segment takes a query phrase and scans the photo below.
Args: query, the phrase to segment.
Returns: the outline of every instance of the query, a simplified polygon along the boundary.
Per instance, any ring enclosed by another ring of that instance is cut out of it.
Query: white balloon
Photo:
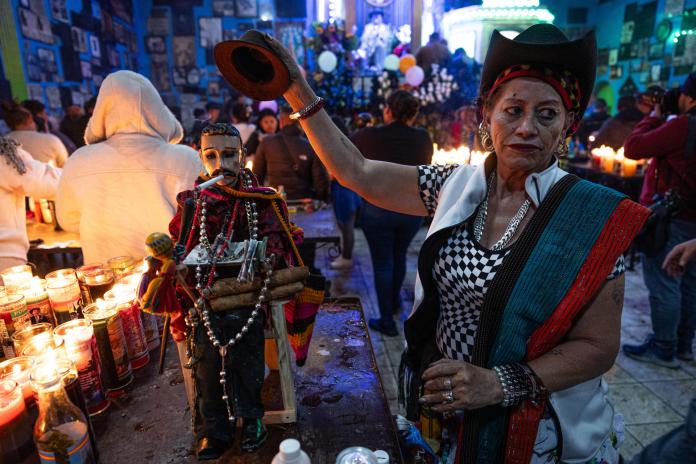
[[[277,101],[273,100],[269,100],[271,101],[261,101],[259,104],[259,111],[266,109],[271,109],[274,113],[278,114],[278,105]]]
[[[384,60],[384,68],[388,70],[395,71],[399,69],[399,58],[398,56],[394,54],[389,54],[391,55],[386,56]]]
[[[423,69],[419,66],[415,65],[407,70],[405,77],[407,83],[412,86],[415,87],[419,85],[423,82],[424,78],[424,73]]]
[[[324,51],[319,55],[318,59],[318,63],[319,67],[322,71],[326,73],[330,73],[334,71],[337,65],[337,57],[333,52],[329,51]]]

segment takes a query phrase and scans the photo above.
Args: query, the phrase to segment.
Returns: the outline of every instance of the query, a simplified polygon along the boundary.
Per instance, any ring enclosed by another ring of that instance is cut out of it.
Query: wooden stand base
[[[267,364],[271,369],[277,366],[280,378],[280,385],[283,403],[283,409],[277,410],[266,410],[264,417],[264,423],[268,424],[289,423],[294,423],[297,419],[295,390],[291,364],[293,361],[288,336],[284,310],[283,306],[286,301],[272,301],[271,306],[272,329],[267,332],[266,337],[269,342],[274,341],[277,349],[277,357],[269,356]],[[267,347],[272,344],[274,343],[267,343]]]

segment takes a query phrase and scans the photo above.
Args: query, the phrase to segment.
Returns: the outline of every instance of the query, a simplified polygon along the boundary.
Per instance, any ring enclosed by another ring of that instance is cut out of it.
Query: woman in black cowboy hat
[[[610,369],[618,351],[624,286],[622,254],[647,217],[646,210],[618,193],[567,174],[558,167],[556,155],[566,149],[565,140],[573,133],[588,103],[595,76],[596,48],[594,33],[571,42],[553,25],[534,25],[510,41],[495,30],[484,65],[481,86],[481,143],[492,153],[482,166],[408,166],[367,160],[334,125],[288,51],[267,35],[265,41],[289,71],[291,85],[283,94],[293,108],[313,146],[328,169],[343,184],[379,207],[413,215],[433,215],[432,224],[420,253],[415,308],[404,326],[408,347],[402,362],[402,394],[409,418],[418,419],[423,405],[442,415],[449,442],[443,444],[453,462],[493,462],[618,461],[613,409],[608,401],[602,375]]]

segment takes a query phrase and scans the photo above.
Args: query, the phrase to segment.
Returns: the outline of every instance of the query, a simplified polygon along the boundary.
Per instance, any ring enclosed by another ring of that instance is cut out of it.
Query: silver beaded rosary
[[[275,256],[272,254],[263,260],[262,267],[265,271],[265,275],[258,299],[249,317],[240,331],[225,343],[221,343],[214,333],[210,319],[209,306],[204,298],[199,298],[195,303],[195,307],[201,315],[208,338],[213,346],[219,350],[221,361],[220,382],[223,392],[222,399],[226,406],[230,422],[234,422],[236,418],[233,414],[229,400],[226,383],[226,362],[227,350],[238,344],[249,330],[261,311],[263,304],[267,300]],[[199,240],[206,250],[211,260],[209,274],[204,278],[201,264],[196,266],[196,289],[201,292],[206,282],[217,276],[215,269],[217,262],[221,257],[224,249],[225,231],[224,223],[212,246],[208,239],[205,225],[207,212],[205,199],[199,198]],[[258,214],[254,200],[244,200],[245,209],[249,231],[249,239],[244,260],[239,272],[238,280],[244,282],[254,279],[254,262],[258,245]],[[242,176],[246,189],[252,187],[251,179],[247,173],[243,171]],[[229,227],[234,227],[229,216],[224,221],[230,221]],[[213,253],[217,249],[221,251]]]
[[[513,216],[500,240],[497,241],[490,249],[493,251],[498,251],[507,246],[510,241],[515,234],[518,227],[530,208],[531,203],[529,199],[525,199],[515,215]],[[491,192],[495,187],[496,174],[494,169],[488,180],[486,197],[480,206],[474,222],[474,237],[480,243],[483,233],[487,217],[487,212],[489,199]]]

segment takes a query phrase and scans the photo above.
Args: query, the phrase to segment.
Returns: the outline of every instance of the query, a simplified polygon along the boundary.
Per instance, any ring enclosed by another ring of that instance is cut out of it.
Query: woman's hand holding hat
[[[423,374],[424,388],[431,393],[420,398],[421,403],[433,405],[433,410],[440,412],[452,412],[458,410],[469,410],[478,409],[490,405],[500,404],[503,399],[503,389],[497,376],[493,370],[478,367],[463,361],[443,359],[432,364]]]
[[[297,111],[309,105],[317,97],[307,82],[301,68],[296,59],[290,51],[277,40],[270,35],[266,33],[264,39],[269,48],[277,55],[287,68],[290,75],[291,85],[283,95],[294,110]]]

